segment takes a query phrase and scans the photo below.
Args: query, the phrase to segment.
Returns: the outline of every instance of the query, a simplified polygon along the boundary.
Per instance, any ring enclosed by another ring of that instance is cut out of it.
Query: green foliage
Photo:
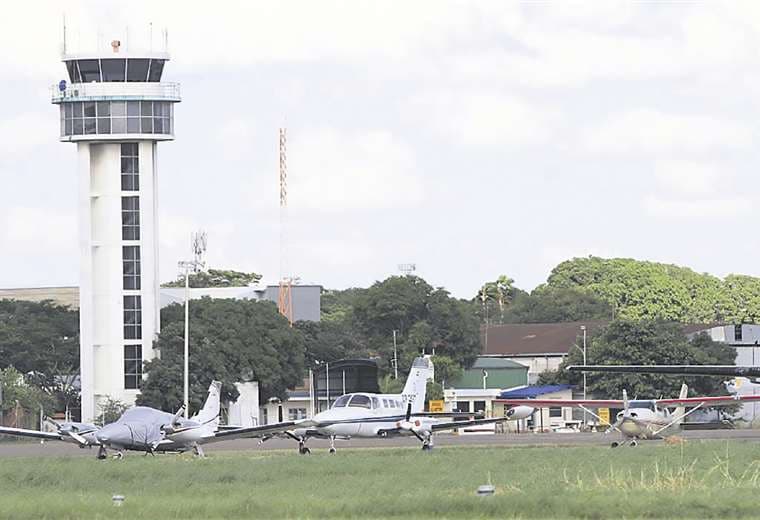
[[[680,325],[661,321],[640,321],[618,320],[611,323],[604,329],[590,336],[587,341],[587,354],[588,364],[608,365],[615,364],[733,364],[737,352],[730,346],[712,341],[707,335],[699,335],[690,341],[686,338]],[[677,397],[682,382],[689,384],[691,395],[712,395],[725,393],[720,378],[704,377],[678,377],[670,375],[646,374],[615,374],[589,373],[587,377],[588,391],[601,398],[620,398],[621,389],[627,389],[629,396],[642,398]],[[540,384],[566,383],[581,385],[583,374],[565,371],[565,366],[582,364],[582,351],[573,347],[557,371],[545,372],[540,377]]]
[[[108,397],[100,406],[100,411],[99,418],[101,425],[109,424],[117,421],[121,416],[129,407],[129,406],[119,400]]]
[[[748,276],[730,275],[723,280],[708,274],[698,274],[690,269],[673,265],[629,259],[605,259],[596,257],[578,258],[563,262],[554,268],[547,281],[546,289],[574,289],[597,296],[613,306],[616,317],[631,319],[658,319],[688,323],[736,322],[756,322],[760,317],[760,279]]]
[[[518,295],[506,312],[503,319],[504,323],[549,323],[570,322],[588,320],[609,320],[612,316],[612,306],[596,295],[573,288],[553,288],[544,286],[535,290],[530,294],[523,293]]]
[[[245,287],[259,282],[262,276],[256,273],[249,273],[232,270],[209,269],[209,270],[190,274],[188,282],[191,288],[235,287]],[[162,284],[163,287],[185,287],[185,275],[179,274],[176,280]]]
[[[379,383],[380,392],[384,394],[400,394],[402,391],[405,384],[405,379],[394,379],[392,374],[388,373],[382,377]]]
[[[29,412],[36,413],[42,407],[44,414],[51,414],[54,410],[54,398],[39,388],[26,382],[23,375],[13,367],[9,367],[4,369],[0,369],[0,385],[2,388],[2,403],[0,403],[0,409],[4,412],[14,409],[17,405]]]
[[[426,407],[427,405],[427,401],[434,400],[444,400],[443,386],[439,383],[434,381],[428,381],[426,388]]]
[[[211,380],[222,381],[222,400],[236,399],[239,395],[234,382],[258,381],[261,402],[273,396],[284,398],[286,389],[301,383],[304,373],[305,342],[303,333],[295,328],[291,328],[272,303],[241,300],[203,298],[190,303],[190,410],[200,410]],[[161,357],[145,363],[146,378],[137,402],[166,410],[176,410],[182,402],[182,375],[184,340],[184,321],[183,306],[177,304],[162,309],[162,330],[154,346],[160,350]]]
[[[369,354],[378,358],[380,367],[388,369],[393,355],[392,331],[397,330],[399,368],[406,371],[414,358],[425,352],[448,356],[461,365],[469,365],[480,352],[479,325],[470,303],[453,298],[442,288],[434,288],[417,276],[392,276],[381,282],[377,282],[357,295],[353,308],[352,319],[353,325],[365,336]]]
[[[513,286],[514,280],[505,275],[501,275],[494,281],[485,283],[481,288],[476,296],[475,300],[481,308],[483,323],[490,324],[495,322],[504,323],[505,311],[508,305],[510,305],[517,295],[523,292]]]
[[[59,411],[78,406],[78,393],[73,385],[76,376],[79,372],[79,317],[77,312],[49,301],[33,302],[10,300],[0,300],[0,369],[13,367],[25,375],[26,382],[40,388],[51,397],[54,410]]]

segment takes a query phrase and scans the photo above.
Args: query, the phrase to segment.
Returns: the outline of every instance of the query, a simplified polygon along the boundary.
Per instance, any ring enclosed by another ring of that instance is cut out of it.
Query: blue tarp
[[[524,399],[535,398],[541,395],[560,391],[570,389],[571,385],[562,384],[560,385],[543,385],[529,386],[522,388],[509,391],[505,391],[500,394],[500,399]]]

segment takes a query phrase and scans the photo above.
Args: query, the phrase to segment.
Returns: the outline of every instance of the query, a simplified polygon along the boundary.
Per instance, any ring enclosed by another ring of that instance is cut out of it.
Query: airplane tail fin
[[[682,406],[680,406],[675,408],[675,416],[678,417],[677,424],[681,424],[685,413],[685,408]],[[687,398],[688,394],[688,386],[684,383],[681,388],[679,396],[679,399],[683,399]]]
[[[623,393],[623,397],[624,411],[627,412],[629,408],[629,402],[627,394],[627,392],[624,388],[622,392]]]
[[[427,356],[419,357],[414,360],[402,393],[405,402],[412,402],[411,412],[415,413],[423,411],[426,397],[426,388],[428,380],[432,380],[434,373],[434,368],[431,359]]]
[[[213,427],[213,430],[216,430],[218,426],[221,402],[220,404],[221,381],[212,381],[209,387],[208,396],[203,407],[192,419],[202,424],[206,424]]]

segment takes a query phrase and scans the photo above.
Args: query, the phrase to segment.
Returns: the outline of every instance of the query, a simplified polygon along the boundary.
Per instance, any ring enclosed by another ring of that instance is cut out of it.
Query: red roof
[[[606,325],[605,321],[587,321],[585,322],[575,322],[540,324],[517,324],[495,325],[488,327],[487,340],[485,326],[481,330],[481,343],[484,355],[526,355],[567,354],[577,340],[579,345],[582,334],[581,326],[586,325],[588,334]]]

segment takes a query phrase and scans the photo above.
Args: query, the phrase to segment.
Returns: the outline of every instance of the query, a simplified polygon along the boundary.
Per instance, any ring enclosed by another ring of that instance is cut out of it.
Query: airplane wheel
[[[102,447],[98,450],[97,457],[96,455],[97,460],[103,460],[107,458],[107,454],[106,450]]]
[[[337,450],[334,448],[330,448],[329,451],[330,454],[335,454]]]
[[[629,445],[632,447],[634,447],[638,446],[638,442],[636,440],[632,440],[634,441],[631,441]]]
[[[428,451],[428,452],[432,450],[432,446],[428,444],[423,444],[422,446],[422,450],[424,451]]]
[[[114,454],[113,458],[117,460],[121,460],[123,457],[123,453],[121,452],[116,452],[118,453]]]
[[[299,448],[299,454],[304,455],[308,455],[311,453],[309,448],[304,446],[304,447]]]
[[[616,448],[621,444],[617,442],[616,442],[612,442],[611,444],[611,448]]]

